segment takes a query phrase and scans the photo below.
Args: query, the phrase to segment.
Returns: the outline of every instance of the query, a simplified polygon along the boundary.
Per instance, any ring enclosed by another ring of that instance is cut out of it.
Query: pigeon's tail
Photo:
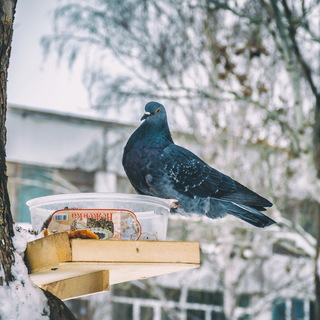
[[[232,203],[228,203],[227,208],[227,213],[232,215],[245,221],[248,223],[253,225],[257,227],[263,228],[271,225],[275,223],[277,223],[276,222],[267,216],[263,214],[254,208],[242,204],[238,204],[233,202]]]

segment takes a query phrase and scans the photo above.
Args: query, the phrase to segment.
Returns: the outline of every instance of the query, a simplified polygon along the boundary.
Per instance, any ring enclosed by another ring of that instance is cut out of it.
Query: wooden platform
[[[28,243],[26,254],[26,261],[32,281],[37,285],[51,292],[61,299],[68,299],[108,290],[110,285],[118,283],[140,279],[196,268],[200,266],[200,256],[199,243],[195,242],[144,241],[122,241],[78,239],[69,240],[67,233],[59,233]]]

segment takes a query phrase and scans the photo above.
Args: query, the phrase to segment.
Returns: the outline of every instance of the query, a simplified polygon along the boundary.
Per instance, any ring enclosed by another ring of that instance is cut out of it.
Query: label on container
[[[113,209],[64,209],[53,212],[50,221],[47,228],[53,233],[58,232],[70,232],[85,229],[89,230],[97,235],[101,239],[130,240],[138,240],[141,235],[141,226],[135,214],[129,210]]]

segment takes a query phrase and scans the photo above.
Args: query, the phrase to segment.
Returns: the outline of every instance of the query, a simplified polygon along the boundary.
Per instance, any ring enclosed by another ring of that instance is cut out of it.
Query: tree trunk
[[[315,270],[314,268],[315,284],[315,293],[316,297],[315,306],[315,319],[320,319],[320,213],[318,210],[315,223],[317,227],[316,230],[317,234],[316,236],[317,240],[316,247]],[[320,92],[316,97],[315,116],[315,121],[313,131],[314,157],[314,161],[317,172],[318,179],[320,179]]]
[[[294,15],[286,1],[288,0],[282,0],[281,2],[284,10],[283,14],[287,21],[287,32],[285,33],[285,29],[281,20],[279,9],[277,5],[278,0],[271,0],[271,5],[275,14],[280,36],[282,38],[284,50],[289,55],[291,51],[295,54],[296,60],[299,64],[307,82],[315,98],[315,114],[313,132],[313,157],[315,168],[316,168],[317,178],[320,179],[320,92],[313,78],[313,74],[312,69],[305,59],[299,47],[296,35],[297,33],[297,27],[293,19]],[[315,319],[320,319],[320,258],[320,217],[318,211],[315,218],[316,230],[316,236],[317,240],[316,247],[315,267],[314,271],[315,289],[315,294],[316,298],[315,305]],[[292,60],[288,56],[287,59]],[[290,39],[290,45],[288,44]]]
[[[12,238],[14,234],[13,227],[13,222],[10,208],[10,204],[7,187],[7,178],[6,171],[7,171],[5,159],[6,155],[5,149],[6,141],[6,129],[5,125],[7,106],[7,73],[9,62],[13,29],[13,20],[16,4],[16,0],[1,0],[0,15],[0,98],[0,239],[2,243],[0,247],[0,252],[1,266],[4,272],[4,279],[0,279],[0,283],[6,282],[6,285],[13,280],[11,272],[11,268],[14,262]]]
[[[0,0],[0,90],[0,243],[0,275],[0,290],[5,290],[5,287],[9,287],[10,283],[16,280],[12,273],[12,268],[16,261],[14,253],[15,251],[12,239],[14,235],[14,229],[7,186],[6,163],[6,153],[5,149],[6,143],[6,127],[5,127],[7,107],[7,76],[11,49],[11,45],[13,30],[13,22],[17,0]],[[75,318],[63,302],[49,292],[45,292],[50,310],[50,319],[55,320],[71,320]],[[15,302],[18,306],[20,302],[17,292],[17,298]],[[12,301],[8,302],[8,306],[12,306],[16,309]],[[0,309],[0,319],[3,319],[3,317]],[[37,315],[30,315],[32,317],[36,319]],[[21,288],[25,286],[21,283]],[[13,312],[11,317],[15,317]],[[17,287],[16,291],[20,289]],[[23,263],[21,260],[19,263]]]

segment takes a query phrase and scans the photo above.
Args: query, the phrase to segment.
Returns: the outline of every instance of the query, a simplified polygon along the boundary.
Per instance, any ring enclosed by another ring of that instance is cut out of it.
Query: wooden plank
[[[78,297],[109,290],[109,272],[110,271],[106,270],[99,271],[90,273],[75,277],[69,278],[62,280],[54,282],[49,283],[42,286],[43,289],[49,291],[60,299],[64,300],[72,298]]]
[[[69,239],[67,233],[58,233],[53,235],[33,241],[28,243],[26,251],[26,263],[30,272],[35,272],[44,268],[50,267],[53,268],[61,262],[70,261],[72,257]]]
[[[143,279],[170,273],[198,268],[200,264],[200,252],[199,243],[195,242],[140,241],[119,241],[79,239],[69,241],[67,233],[60,233],[29,243],[26,253],[31,280],[37,285],[51,292],[62,299],[67,299],[106,290],[109,285],[139,279]]]
[[[128,265],[124,268],[118,267],[110,270],[110,285],[131,281],[139,279],[145,279],[156,276],[189,270],[197,268],[201,265],[197,264],[184,264],[178,263],[180,264],[170,263],[149,263],[147,264],[132,264]]]
[[[199,242],[181,242],[159,241],[125,241],[99,240],[73,239],[71,241],[72,255],[72,262],[83,261],[91,262],[95,261],[108,262],[147,262],[170,263],[200,263],[200,257]]]
[[[110,285],[133,280],[149,278],[155,276],[198,268],[200,264],[164,263],[100,263],[94,262],[90,263],[86,262],[66,262],[59,265],[57,270],[46,269],[36,273],[32,273],[30,276],[33,282],[37,285],[42,287],[48,283],[59,281],[84,275],[90,273],[105,270],[109,270],[109,277]]]

